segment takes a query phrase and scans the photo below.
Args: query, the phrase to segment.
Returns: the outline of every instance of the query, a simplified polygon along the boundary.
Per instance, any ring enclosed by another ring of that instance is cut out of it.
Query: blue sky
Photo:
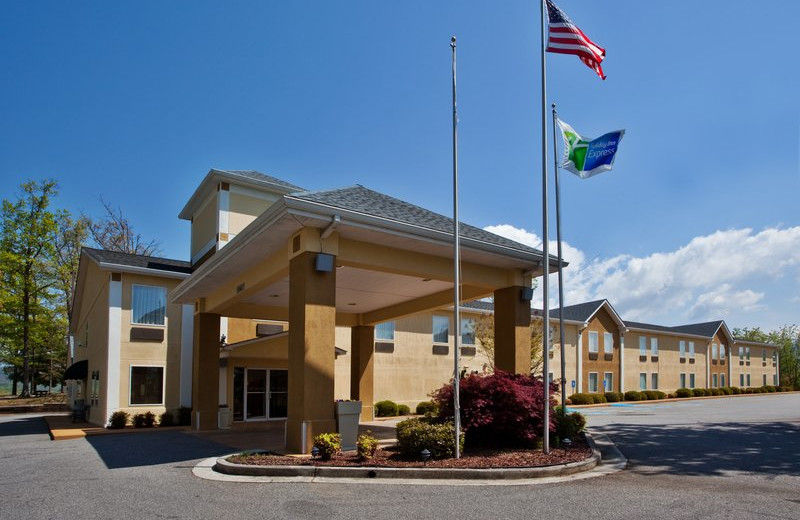
[[[0,2],[0,115],[0,197],[10,198],[25,179],[56,178],[62,187],[57,205],[94,216],[100,212],[99,196],[122,208],[142,236],[160,239],[165,256],[188,258],[188,225],[176,215],[209,168],[255,169],[315,190],[358,183],[445,214],[451,214],[450,35],[458,36],[460,202],[462,220],[537,244],[541,236],[539,20],[537,1],[425,2],[347,2]],[[562,220],[569,261],[565,303],[605,296],[628,319],[673,324],[724,317],[730,326],[776,326],[800,321],[800,209],[798,75],[795,31],[765,25],[763,19],[800,20],[800,4],[792,0],[671,2],[561,0],[558,4],[606,53],[604,82],[574,56],[548,55],[548,101],[558,102],[560,116],[588,137],[619,128],[627,129],[613,172],[582,181],[564,172]]]

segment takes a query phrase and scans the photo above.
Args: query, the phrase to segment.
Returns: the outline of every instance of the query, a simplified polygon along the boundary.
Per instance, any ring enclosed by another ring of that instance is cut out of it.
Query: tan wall
[[[716,375],[717,383],[716,387],[730,386],[728,374],[728,366],[729,360],[727,359],[729,351],[729,346],[727,340],[720,330],[710,342],[708,354],[710,363],[708,387],[713,388],[714,375]],[[725,358],[720,357],[720,345],[724,346],[725,352]],[[716,359],[713,355],[713,344],[716,344],[717,352]],[[722,384],[723,375],[726,383]]]
[[[565,323],[564,332],[566,380],[566,395],[568,396],[577,391],[577,354],[576,343],[578,326]],[[553,381],[560,384],[561,372],[561,356],[560,333],[558,324],[556,322],[551,325],[553,329],[553,348],[549,353],[548,361],[549,363],[548,372],[553,374]],[[574,391],[571,385],[572,381],[576,381],[576,387]],[[536,324],[540,326],[541,321],[537,319]]]
[[[256,338],[257,325],[262,323],[269,324],[281,325],[284,330],[288,330],[288,323],[269,320],[256,320],[240,318],[228,318],[228,326],[226,340],[227,344],[232,344]]]
[[[90,261],[87,268],[81,310],[81,315],[77,317],[77,323],[75,338],[75,360],[89,359],[87,384],[81,385],[81,397],[87,406],[91,406],[89,413],[89,420],[93,423],[101,425],[105,424],[109,414],[107,410],[105,394],[107,376],[108,352],[108,324],[109,320],[108,307],[108,292],[110,273],[102,271],[94,263]],[[96,371],[100,371],[100,387],[98,391],[99,400],[91,401],[91,374]]]
[[[260,215],[272,204],[277,200],[277,196],[270,194],[263,194],[267,199],[248,196],[243,194],[234,193],[230,193],[229,200],[229,211],[228,232],[233,235],[238,234],[248,225]]]
[[[640,390],[640,373],[647,373],[647,389],[652,390],[652,373],[659,373],[658,390],[669,393],[674,391],[680,387],[680,373],[686,373],[686,385],[690,386],[690,373],[695,373],[695,388],[705,388],[707,371],[706,366],[707,359],[706,352],[708,343],[707,339],[675,336],[650,332],[630,331],[625,336],[625,390]],[[657,361],[652,360],[650,342],[651,337],[658,337],[659,355]],[[639,346],[639,336],[645,336],[647,340],[647,353],[645,361],[641,361]],[[679,341],[686,341],[686,353],[685,360],[681,363]],[[689,356],[689,341],[695,342],[695,353],[694,364]]]
[[[191,227],[191,258],[212,239],[216,239],[217,227],[217,206],[216,202],[217,192],[213,192],[211,200],[205,204],[201,210],[197,214],[193,216]]]
[[[594,372],[598,373],[598,392],[603,392],[603,380],[605,373],[613,373],[613,389],[608,388],[604,391],[619,391],[620,385],[620,372],[619,368],[620,354],[620,338],[619,327],[604,306],[597,312],[583,332],[583,343],[582,356],[583,374],[583,392],[589,392],[589,373]],[[589,353],[589,332],[598,332],[598,351],[597,355]],[[605,351],[604,336],[605,332],[612,333],[614,342],[613,352],[610,356],[606,356]]]
[[[770,347],[764,347],[749,345],[740,345],[744,348],[749,347],[751,354],[749,364],[745,356],[739,357],[739,345],[734,345],[730,356],[731,366],[731,381],[729,386],[746,387],[759,387],[763,385],[763,375],[767,376],[766,385],[774,385],[774,377],[778,372],[778,363],[773,363],[772,359],[772,355],[777,349]],[[745,374],[745,379],[744,384],[740,383],[740,374]],[[766,362],[762,362],[762,351],[766,351]],[[747,386],[746,375],[750,373],[750,385]]]

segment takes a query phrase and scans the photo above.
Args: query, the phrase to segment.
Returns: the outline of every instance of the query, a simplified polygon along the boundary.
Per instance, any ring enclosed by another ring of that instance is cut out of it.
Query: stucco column
[[[289,272],[290,282],[289,305],[289,348],[288,357],[289,373],[287,436],[287,451],[295,453],[309,453],[313,437],[321,433],[336,432],[334,412],[335,322],[335,268],[328,272],[317,271],[314,266],[317,253],[305,252],[291,258]]]
[[[362,401],[361,421],[371,421],[375,418],[373,414],[374,390],[374,326],[357,326],[351,328],[351,399]]]
[[[531,322],[531,313],[530,302],[522,298],[523,286],[513,286],[494,291],[494,302],[495,368],[512,373],[529,374],[531,370],[530,342],[531,336],[530,328]],[[543,354],[548,355],[546,346],[543,346]]]
[[[217,417],[219,402],[219,351],[220,347],[219,322],[220,315],[207,313],[194,313],[192,392],[192,405],[193,409],[192,424],[193,428],[199,430],[206,430],[217,429],[218,425]]]
[[[625,349],[625,343],[624,332],[620,332],[620,344],[619,348],[620,356],[619,368],[620,372],[619,385],[619,393],[625,393],[625,387],[624,383],[625,379],[625,361],[624,357]]]

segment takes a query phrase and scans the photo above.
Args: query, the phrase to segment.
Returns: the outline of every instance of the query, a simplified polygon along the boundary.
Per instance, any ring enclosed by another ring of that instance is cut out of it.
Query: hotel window
[[[774,367],[777,363],[777,350],[774,350],[772,353],[772,363]]]
[[[548,380],[551,384],[553,382],[554,378],[554,374],[551,372],[549,372],[548,375]]]
[[[166,307],[166,288],[160,287],[137,285],[132,285],[132,301],[131,305],[132,315],[132,323],[142,325],[165,325]]]
[[[712,343],[712,360],[717,360],[718,358],[718,346],[716,343]]]
[[[441,316],[433,316],[432,320],[433,332],[433,343],[448,343],[449,325],[449,317]]]
[[[658,339],[654,337],[655,338],[650,338],[651,354],[652,357],[658,357]]]
[[[686,356],[686,342],[684,341],[679,341],[679,355],[681,360],[684,360]]]
[[[689,357],[690,359],[694,359],[695,357],[695,343],[692,341],[690,341],[688,345],[689,345]]]
[[[763,349],[762,347],[762,363],[766,363],[766,349]]]
[[[640,373],[639,383],[640,389],[641,390],[646,390],[647,388],[647,374],[645,373]]]
[[[741,347],[740,345],[739,350],[738,356],[739,358],[739,364],[742,365],[744,364],[744,347]]]
[[[749,374],[746,374],[746,386],[749,387],[751,386],[751,374],[747,373]]]
[[[639,339],[639,346],[640,356],[645,356],[647,355],[646,346],[646,337],[644,336],[640,336]]]
[[[693,373],[692,372],[689,376],[689,388],[695,388],[695,374]]]
[[[464,345],[475,346],[475,320],[471,318],[461,318],[461,343]]]
[[[551,353],[554,349],[555,340],[554,342],[555,335],[555,329],[552,325],[548,328],[549,332],[549,345],[548,347]]]
[[[716,388],[718,385],[718,376],[715,372],[713,375],[712,373],[712,388]]]
[[[726,349],[724,344],[720,344],[719,347],[719,358],[724,361],[726,358]]]
[[[740,374],[740,387],[744,387],[745,383],[744,374]]]
[[[163,381],[164,367],[158,366],[131,366],[130,383],[130,405],[159,405],[163,404]]]
[[[773,374],[773,384],[774,386],[778,386],[778,378],[777,374]]]
[[[598,348],[598,332],[590,331],[588,336],[589,338],[589,353],[598,353],[599,349]]]
[[[612,354],[613,352],[614,342],[613,333],[604,333],[604,354]]]
[[[394,341],[395,337],[395,322],[393,321],[386,322],[380,323],[375,326],[375,339],[379,341]]]
[[[745,355],[748,363],[750,362],[751,352],[751,351],[750,347],[746,347],[745,350]]]
[[[766,386],[767,384],[767,376],[768,375],[764,374],[762,376],[762,386]]]
[[[606,392],[610,392],[614,391],[613,388],[613,373],[607,372],[605,373],[604,374],[604,389]]]
[[[656,373],[652,373],[651,376],[651,389],[656,390],[658,389],[658,374]]]
[[[721,387],[725,387],[726,386],[725,381],[725,374],[720,374],[720,385]]]
[[[686,375],[685,373],[681,373],[680,376],[680,380],[679,387],[682,388],[686,388]]]
[[[589,372],[589,392],[592,393],[596,393],[598,390],[598,373],[593,372]]]

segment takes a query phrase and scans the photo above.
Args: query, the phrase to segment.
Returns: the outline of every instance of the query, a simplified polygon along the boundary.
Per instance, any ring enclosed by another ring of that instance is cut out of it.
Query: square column
[[[337,431],[334,410],[335,326],[335,302],[336,286],[335,269],[325,272],[315,270],[316,252],[303,252],[290,259],[289,271],[289,347],[288,358],[289,372],[287,435],[287,451],[295,453],[309,453],[315,435]]]
[[[374,326],[357,326],[351,328],[351,399],[362,401],[361,421],[372,421],[374,417],[373,403],[374,399]]]
[[[527,374],[531,373],[531,313],[530,302],[522,298],[523,286],[512,286],[494,291],[494,300],[495,368],[501,370],[512,373]]]
[[[192,427],[197,430],[210,430],[218,428],[219,384],[220,318],[219,314],[203,313],[195,313],[194,318],[192,388]]]

